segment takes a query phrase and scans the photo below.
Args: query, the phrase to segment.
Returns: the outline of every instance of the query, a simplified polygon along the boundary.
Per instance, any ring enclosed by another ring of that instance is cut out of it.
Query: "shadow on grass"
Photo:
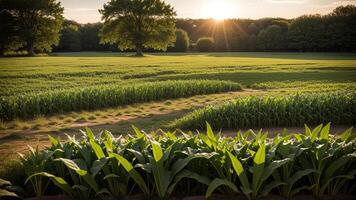
[[[356,60],[356,53],[312,53],[290,52],[216,52],[206,53],[192,52],[186,53],[164,52],[147,52],[143,55],[148,56],[177,56],[175,57],[184,56],[196,56],[219,57],[238,57],[261,58],[289,59],[310,60]],[[120,57],[135,58],[137,59],[141,57],[135,56],[135,52],[58,52],[54,53],[51,53],[50,56],[69,57]]]
[[[260,83],[272,81],[325,81],[330,83],[351,82],[356,82],[356,71],[338,71],[334,72],[329,72],[237,72],[215,73],[205,73],[189,74],[167,75],[161,76],[154,79],[161,80],[175,80],[196,79],[219,80],[223,80],[232,81],[240,83],[244,85],[251,85],[256,83]]]

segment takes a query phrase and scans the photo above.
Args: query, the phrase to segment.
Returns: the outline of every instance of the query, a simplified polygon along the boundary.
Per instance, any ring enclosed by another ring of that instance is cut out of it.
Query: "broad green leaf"
[[[254,193],[258,191],[261,184],[261,178],[264,172],[265,156],[265,145],[263,142],[260,147],[256,153],[254,157],[253,177],[252,184]]]
[[[25,184],[34,177],[37,176],[42,176],[50,178],[55,185],[64,191],[68,194],[72,194],[73,192],[71,187],[70,186],[63,178],[54,176],[54,175],[45,172],[41,172],[39,173],[34,174],[30,176],[29,176],[25,182]]]
[[[163,153],[162,148],[161,148],[159,143],[154,141],[152,141],[151,144],[154,158],[156,162],[158,162],[162,159],[163,155]]]
[[[303,170],[300,170],[295,173],[292,177],[290,177],[287,183],[288,184],[291,189],[293,185],[299,180],[303,177],[312,173],[317,172],[317,170],[311,169],[307,169]]]
[[[185,178],[194,179],[199,182],[206,185],[209,185],[210,181],[211,182],[209,178],[187,170],[184,170],[179,173],[178,174],[175,179],[173,184],[170,185],[167,191],[168,197],[174,191],[175,187],[181,180]]]
[[[61,161],[69,168],[76,172],[78,175],[83,176],[87,174],[87,171],[86,170],[79,167],[77,163],[73,160],[72,160],[61,158],[55,160]]]
[[[343,141],[347,141],[351,135],[352,133],[353,128],[350,128],[348,129],[342,133],[340,137],[342,140]]]
[[[190,155],[183,159],[180,159],[175,162],[172,167],[172,176],[174,176],[188,165],[190,161],[194,160],[192,159],[202,158],[209,159],[215,154],[211,153],[199,153],[191,155]]]
[[[103,158],[99,160],[94,161],[92,167],[90,169],[91,174],[95,177],[98,172],[99,174],[99,172],[106,164],[108,160],[106,157],[104,158]]]
[[[265,149],[265,145],[263,142],[260,146],[260,147],[254,157],[254,163],[258,165],[266,163],[265,162],[265,155],[266,157]]]
[[[311,134],[311,140],[312,142],[316,140],[323,126],[323,124],[320,124],[320,125],[313,129],[312,133]]]
[[[236,193],[238,193],[239,192],[237,187],[230,181],[229,180],[216,178],[209,184],[205,197],[208,198],[209,198],[216,189],[223,185],[228,187],[234,191]]]
[[[327,125],[323,127],[320,133],[320,139],[324,140],[328,140],[329,139],[330,127],[331,123],[328,123]]]
[[[51,143],[55,146],[57,146],[59,143],[59,141],[50,135],[48,135],[48,137]]]
[[[287,159],[273,161],[267,166],[265,167],[264,172],[261,179],[262,182],[266,180],[271,176],[274,171],[285,164],[291,160],[290,158],[285,158]]]
[[[144,135],[137,127],[133,126],[132,127],[135,133],[137,138],[139,139],[144,137]]]
[[[141,176],[133,167],[130,162],[120,155],[112,153],[110,156],[115,157],[121,164],[124,168],[130,175],[132,179],[136,182],[144,194],[149,194],[149,190],[144,180]]]
[[[95,141],[91,139],[90,142],[91,146],[94,151],[94,152],[99,160],[106,157],[100,145],[95,142]]]
[[[241,163],[234,155],[229,152],[228,153],[228,154],[232,163],[233,167],[235,171],[238,175],[240,181],[244,189],[246,190],[250,189],[250,185],[248,179]]]
[[[87,127],[84,129],[86,130],[86,134],[90,141],[91,140],[95,140],[95,136],[91,129]]]
[[[207,134],[208,138],[214,141],[216,140],[215,136],[211,127],[209,123],[207,122],[206,121],[207,130]]]
[[[274,181],[270,183],[263,187],[263,191],[262,189],[261,194],[259,197],[260,198],[268,195],[272,189],[273,189],[281,185],[283,185],[286,183],[279,181]]]

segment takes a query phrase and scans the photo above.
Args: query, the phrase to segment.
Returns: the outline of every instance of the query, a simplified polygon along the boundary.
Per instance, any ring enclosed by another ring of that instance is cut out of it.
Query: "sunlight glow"
[[[218,21],[224,20],[225,19],[232,18],[236,17],[237,13],[237,7],[236,3],[233,3],[228,0],[209,0],[207,3],[205,8],[203,12],[204,12],[204,16],[207,18],[212,18]]]

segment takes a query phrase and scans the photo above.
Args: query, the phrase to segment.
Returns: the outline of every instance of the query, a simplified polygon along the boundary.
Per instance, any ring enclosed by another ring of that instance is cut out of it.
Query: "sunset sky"
[[[317,13],[324,14],[330,12],[337,6],[342,5],[352,4],[356,5],[356,0],[164,0],[174,6],[178,14],[178,17],[185,18],[214,18],[218,19],[229,18],[248,18],[255,19],[265,17],[278,17],[291,18],[306,14],[312,14]],[[109,0],[60,0],[65,9],[65,17],[82,23],[97,22],[101,20],[98,10],[102,8],[103,4]]]

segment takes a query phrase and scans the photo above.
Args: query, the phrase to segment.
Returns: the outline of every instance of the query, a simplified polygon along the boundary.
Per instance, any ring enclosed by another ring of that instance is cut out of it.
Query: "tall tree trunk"
[[[32,41],[28,41],[30,42],[27,42],[27,47],[28,55],[31,56],[35,56],[34,47],[34,46]]]
[[[143,45],[141,44],[137,44],[136,47],[136,56],[139,57],[143,57]]]

